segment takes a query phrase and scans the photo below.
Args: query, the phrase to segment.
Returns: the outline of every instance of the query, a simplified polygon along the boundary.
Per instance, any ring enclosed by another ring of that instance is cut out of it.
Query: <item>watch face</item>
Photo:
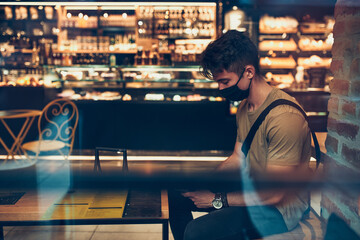
[[[223,203],[222,203],[221,199],[214,199],[212,202],[213,207],[216,209],[221,209],[223,207]]]

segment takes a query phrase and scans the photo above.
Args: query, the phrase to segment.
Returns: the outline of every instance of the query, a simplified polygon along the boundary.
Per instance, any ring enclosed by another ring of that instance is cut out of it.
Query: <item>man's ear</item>
[[[246,65],[245,67],[245,71],[244,76],[249,79],[252,79],[255,75],[255,67],[252,65]]]

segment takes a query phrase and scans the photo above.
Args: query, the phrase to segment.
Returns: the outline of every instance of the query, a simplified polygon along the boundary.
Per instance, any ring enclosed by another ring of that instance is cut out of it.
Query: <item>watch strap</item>
[[[223,206],[225,207],[229,207],[228,201],[227,198],[227,194],[228,193],[224,192],[220,194],[221,196],[221,201],[223,202]]]

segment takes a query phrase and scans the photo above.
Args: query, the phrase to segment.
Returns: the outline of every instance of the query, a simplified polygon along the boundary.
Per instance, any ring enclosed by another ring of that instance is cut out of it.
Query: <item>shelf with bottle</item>
[[[116,50],[112,51],[108,50],[55,50],[52,52],[59,54],[102,54],[136,54],[136,50]]]
[[[0,19],[0,20],[2,23],[6,23],[11,26],[21,24],[29,24],[38,23],[42,24],[49,23],[53,24],[57,23],[58,20],[56,19]]]
[[[186,6],[186,4],[173,7],[165,7],[142,6],[137,9],[138,22],[137,22],[139,38],[151,38],[172,39],[176,39],[183,38],[181,39],[194,38],[215,38],[216,33],[215,12],[215,6]]]
[[[136,48],[135,38],[135,34],[126,32],[127,33],[118,33],[114,35],[108,36],[76,36],[75,39],[70,39],[62,40],[58,50],[56,50],[62,52],[67,51],[79,53],[103,52],[132,53]]]
[[[1,6],[0,9],[4,12],[3,19],[0,20],[2,21],[53,21],[57,21],[57,16],[55,7],[51,6]]]
[[[135,29],[136,25],[136,17],[134,11],[126,11],[124,10],[122,14],[113,13],[112,11],[102,11],[98,10],[89,15],[79,10],[74,12],[70,11],[64,11],[64,15],[65,17],[61,20],[60,24],[62,28],[67,29],[83,29],[81,28],[93,29],[114,28]]]

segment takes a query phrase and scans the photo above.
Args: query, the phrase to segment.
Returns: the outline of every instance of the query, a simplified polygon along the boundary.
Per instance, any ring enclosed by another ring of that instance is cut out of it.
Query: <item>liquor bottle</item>
[[[46,56],[45,49],[45,44],[42,40],[39,44],[39,64],[41,65],[45,65],[46,63],[46,58],[45,54]]]
[[[115,66],[116,64],[116,56],[113,54],[111,54],[110,57],[110,66]]]
[[[52,44],[49,44],[49,51],[47,59],[47,64],[49,65],[53,65],[54,63],[53,53],[52,48]]]

